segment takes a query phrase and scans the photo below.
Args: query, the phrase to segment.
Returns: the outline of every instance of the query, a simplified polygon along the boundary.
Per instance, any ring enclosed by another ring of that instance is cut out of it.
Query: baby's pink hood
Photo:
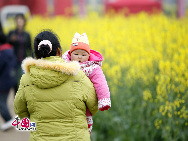
[[[103,56],[98,52],[94,50],[90,50],[90,56],[89,61],[103,61]]]

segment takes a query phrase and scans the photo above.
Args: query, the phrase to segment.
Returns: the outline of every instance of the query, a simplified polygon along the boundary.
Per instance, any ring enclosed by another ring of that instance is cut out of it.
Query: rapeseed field
[[[89,39],[91,49],[98,51],[103,55],[104,59],[102,68],[107,80],[111,92],[112,106],[110,111],[100,112],[94,117],[94,125],[91,136],[93,141],[163,141],[188,141],[188,25],[188,18],[178,19],[174,17],[169,18],[162,14],[156,15],[148,15],[143,13],[133,16],[125,17],[121,15],[113,16],[99,16],[95,13],[92,13],[84,19],[77,17],[56,17],[50,18],[38,16],[34,16],[27,22],[26,30],[31,33],[32,39],[43,29],[50,28],[59,36],[63,52],[69,49],[73,37],[76,32],[81,33],[86,33]]]

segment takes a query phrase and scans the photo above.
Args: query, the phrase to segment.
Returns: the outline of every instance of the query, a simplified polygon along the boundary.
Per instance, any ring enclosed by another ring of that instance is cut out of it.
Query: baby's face
[[[85,62],[89,60],[89,55],[86,51],[81,49],[76,49],[78,50],[74,50],[71,54],[71,61],[79,61],[77,62],[81,63]]]

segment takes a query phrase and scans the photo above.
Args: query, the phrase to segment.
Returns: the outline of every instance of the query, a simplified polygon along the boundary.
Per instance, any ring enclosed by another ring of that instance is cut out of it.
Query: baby
[[[111,107],[111,105],[110,94],[108,85],[102,70],[101,68],[103,59],[103,56],[98,52],[90,49],[89,42],[89,41],[85,32],[81,36],[79,33],[75,33],[74,37],[73,37],[71,46],[69,50],[63,54],[62,58],[67,62],[72,61],[78,61],[80,64],[81,68],[86,75],[90,79],[93,84],[95,88],[98,99],[98,109],[102,111],[107,110]],[[90,134],[91,132],[93,123],[92,116],[89,110],[86,107],[86,117]]]

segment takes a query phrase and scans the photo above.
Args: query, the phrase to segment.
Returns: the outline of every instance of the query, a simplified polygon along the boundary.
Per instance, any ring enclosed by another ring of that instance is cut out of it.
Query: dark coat
[[[12,30],[14,31],[10,31],[8,35],[8,42],[14,46],[14,51],[19,63],[20,63],[20,65],[23,60],[24,59],[28,56],[32,56],[31,38],[29,33],[28,33],[24,31],[20,34],[19,34],[18,30]],[[17,36],[17,40],[13,42],[12,40],[11,42],[11,37],[12,35],[16,35]],[[20,52],[21,50],[21,54]]]
[[[16,61],[16,57],[14,53],[13,48],[10,44],[7,43],[5,44],[0,45],[0,92],[9,90],[10,88],[14,86],[16,81],[15,80]]]

